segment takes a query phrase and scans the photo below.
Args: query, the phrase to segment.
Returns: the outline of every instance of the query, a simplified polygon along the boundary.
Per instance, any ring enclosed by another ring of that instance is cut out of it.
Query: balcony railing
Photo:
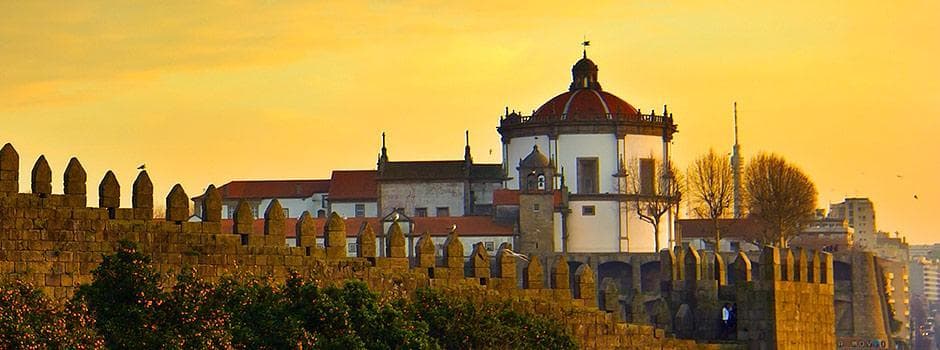
[[[617,113],[597,114],[559,114],[555,115],[525,116],[514,113],[500,117],[500,125],[515,125],[531,123],[552,123],[564,121],[602,121],[606,120],[615,121],[623,121],[655,125],[672,125],[672,115],[640,114],[621,114]]]

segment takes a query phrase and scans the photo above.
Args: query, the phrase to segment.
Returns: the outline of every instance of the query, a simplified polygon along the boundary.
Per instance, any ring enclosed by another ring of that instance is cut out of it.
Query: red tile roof
[[[426,231],[435,236],[444,236],[448,234],[452,225],[457,225],[458,233],[462,236],[511,236],[513,232],[513,226],[496,224],[489,216],[465,216],[463,217],[423,217],[413,218],[414,222],[413,232],[417,235]],[[355,237],[364,223],[368,223],[378,236],[382,235],[383,226],[380,218],[376,217],[363,218],[359,217],[345,218],[347,237]],[[298,219],[294,218],[287,218],[285,224],[284,233],[287,238],[296,238],[296,226]],[[317,237],[322,237],[327,218],[314,218]],[[234,220],[224,219],[221,223],[221,233],[233,233]],[[256,219],[253,224],[253,232],[259,234],[264,232],[264,219]]]
[[[342,201],[371,200],[377,200],[378,194],[376,179],[377,170],[344,170],[342,171],[333,171],[330,183],[329,200],[333,202]]]
[[[493,192],[493,205],[519,205],[519,190],[499,189]]]
[[[413,232],[418,233],[428,232],[434,235],[445,235],[449,233],[452,226],[456,224],[458,233],[463,236],[472,236],[513,235],[513,226],[497,224],[490,216],[462,216],[460,217],[412,217],[414,224]]]
[[[223,200],[230,199],[253,199],[276,198],[307,198],[316,193],[327,193],[330,189],[330,180],[238,180],[227,183],[218,189]],[[192,198],[195,199],[201,199],[202,195]]]

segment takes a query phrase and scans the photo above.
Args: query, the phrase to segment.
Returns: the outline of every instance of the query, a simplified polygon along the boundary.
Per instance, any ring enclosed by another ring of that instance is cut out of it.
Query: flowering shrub
[[[0,283],[0,349],[43,349],[47,348],[66,349],[90,349],[103,347],[103,340],[94,333],[95,322],[83,305],[68,303],[63,306],[55,304],[29,283],[16,280]]]

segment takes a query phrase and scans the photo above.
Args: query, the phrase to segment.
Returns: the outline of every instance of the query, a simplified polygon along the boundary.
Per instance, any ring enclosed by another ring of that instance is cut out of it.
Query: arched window
[[[546,188],[546,182],[545,175],[543,174],[539,174],[537,180],[537,189],[540,190],[545,190]]]

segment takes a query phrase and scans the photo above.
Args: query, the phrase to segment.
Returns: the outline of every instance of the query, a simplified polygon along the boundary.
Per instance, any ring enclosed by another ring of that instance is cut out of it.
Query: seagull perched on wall
[[[502,250],[508,255],[521,259],[529,263],[529,259],[526,255],[512,251],[511,249],[505,248]]]

